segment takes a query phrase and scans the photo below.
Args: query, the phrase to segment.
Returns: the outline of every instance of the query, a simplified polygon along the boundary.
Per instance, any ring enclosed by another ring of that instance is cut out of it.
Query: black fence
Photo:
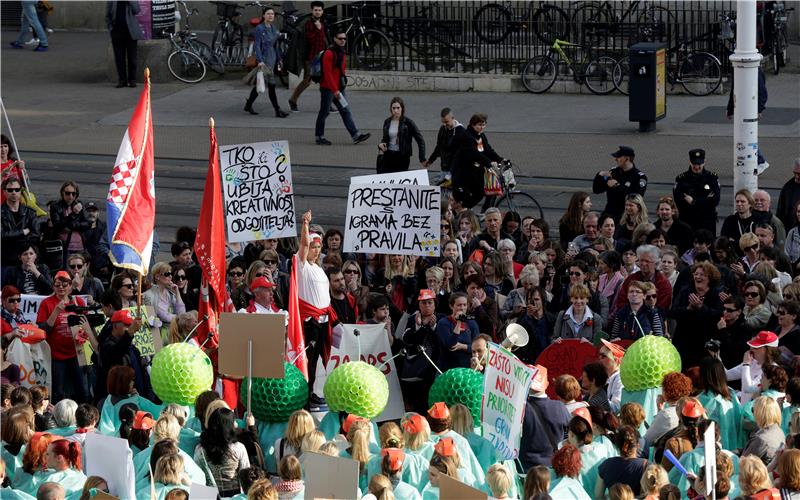
[[[577,52],[609,55],[616,58],[626,53],[629,46],[640,41],[662,42],[671,50],[685,43],[689,49],[712,52],[720,61],[726,74],[731,68],[728,58],[733,48],[736,1],[649,2],[645,1],[619,2],[577,1],[527,2],[517,1],[496,3],[461,1],[426,2],[422,1],[358,2],[340,6],[338,22],[349,28],[350,49],[360,52],[349,59],[351,67],[397,71],[461,73],[517,74],[530,58],[547,52],[556,38],[578,44]],[[372,32],[359,44],[360,22],[364,29],[380,31],[385,39]]]

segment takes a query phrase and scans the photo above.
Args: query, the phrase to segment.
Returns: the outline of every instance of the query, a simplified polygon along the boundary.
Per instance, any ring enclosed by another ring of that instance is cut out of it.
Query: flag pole
[[[137,317],[141,317],[141,312],[142,292],[142,283],[144,276],[140,271],[138,280],[137,291]]]

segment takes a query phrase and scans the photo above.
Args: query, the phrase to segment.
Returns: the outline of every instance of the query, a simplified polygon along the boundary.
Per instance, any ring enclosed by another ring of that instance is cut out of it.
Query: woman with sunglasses
[[[83,204],[79,199],[79,187],[75,181],[65,181],[60,188],[60,199],[50,204],[50,221],[53,237],[62,241],[64,248],[64,258],[70,254],[84,252],[82,233],[91,227],[91,223],[87,218],[83,210]]]
[[[743,311],[743,316],[746,324],[755,331],[767,329],[769,325],[775,324],[772,312],[766,302],[767,292],[765,287],[759,280],[750,280],[745,283],[742,295],[744,296],[745,304]]]
[[[90,271],[88,262],[83,254],[71,254],[67,260],[67,269],[73,276],[73,287],[77,295],[87,295],[91,298],[90,303],[99,300],[100,296],[104,290],[102,283],[98,278],[93,277]]]
[[[37,263],[38,255],[38,248],[34,245],[30,243],[26,243],[19,248],[17,253],[19,261],[19,264],[6,270],[3,282],[4,285],[13,285],[23,293],[28,294],[47,295],[51,293],[53,284],[50,274],[50,269],[44,264]]]
[[[186,307],[180,294],[179,289],[177,284],[173,282],[173,274],[170,265],[165,262],[158,262],[151,269],[153,285],[147,292],[142,293],[143,303],[154,307],[157,316],[159,321],[157,325],[160,328],[168,328],[168,326],[176,314],[182,313],[186,312]],[[165,338],[168,334],[167,330],[161,334]]]
[[[16,176],[2,180],[2,193],[4,198],[0,215],[2,223],[2,252],[0,256],[0,262],[4,267],[16,264],[17,249],[28,242],[38,243],[40,236],[35,211],[22,203],[22,183]]]
[[[246,267],[243,259],[239,257],[235,257],[229,261],[227,272],[227,284],[229,295],[237,311],[238,310],[247,307],[248,302],[247,291],[247,287],[245,281]]]
[[[18,337],[22,337],[22,333],[17,329],[18,325],[30,323],[25,318],[20,309],[21,295],[18,289],[12,285],[7,285],[2,287],[2,311],[0,311],[0,321],[2,336],[6,338],[10,341]]]
[[[137,305],[136,290],[136,285],[131,273],[124,271],[114,277],[111,282],[112,289],[117,292],[121,300],[121,307],[124,308],[134,307]]]
[[[773,331],[778,335],[779,343],[779,348],[786,348],[794,355],[800,354],[800,303],[793,300],[785,300],[779,304],[777,312],[778,325]]]
[[[171,266],[173,281],[177,287],[178,291],[187,311],[197,310],[198,306],[199,293],[190,287],[186,269],[181,266],[173,263]]]

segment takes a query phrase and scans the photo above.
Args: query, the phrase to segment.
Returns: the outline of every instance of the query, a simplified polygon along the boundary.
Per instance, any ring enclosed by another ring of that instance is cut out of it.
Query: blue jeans
[[[52,390],[51,399],[54,404],[67,396],[64,391],[65,383],[68,377],[73,390],[73,400],[79,403],[88,402],[88,391],[86,379],[82,368],[76,357],[64,360],[58,360],[52,359],[51,364],[51,372]]]
[[[46,33],[39,20],[36,10],[36,1],[26,0],[21,1],[22,8],[21,21],[21,28],[20,33],[15,43],[21,44],[25,43],[29,32],[29,28],[33,27],[36,36],[39,40],[39,44],[44,47],[48,47],[48,41]]]
[[[321,89],[321,100],[320,109],[316,120],[315,135],[317,138],[324,137],[325,121],[330,113],[330,108],[331,104],[335,104],[339,112],[343,122],[347,130],[353,139],[358,138],[359,132],[353,120],[349,105],[346,107],[342,107],[339,100],[335,99],[333,91],[326,89]],[[344,96],[346,92],[342,91],[341,94]]]

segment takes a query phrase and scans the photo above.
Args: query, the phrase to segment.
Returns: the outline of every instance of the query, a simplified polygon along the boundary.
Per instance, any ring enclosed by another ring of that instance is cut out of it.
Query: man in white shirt
[[[623,387],[620,377],[620,367],[622,359],[625,353],[625,349],[616,344],[607,341],[602,339],[602,346],[599,350],[601,362],[605,368],[608,375],[607,386],[607,392],[612,412],[617,413],[620,411],[621,401],[621,395]]]

